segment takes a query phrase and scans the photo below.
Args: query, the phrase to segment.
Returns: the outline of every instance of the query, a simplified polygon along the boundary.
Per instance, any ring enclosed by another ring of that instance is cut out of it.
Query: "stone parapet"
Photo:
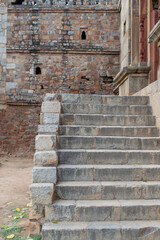
[[[156,124],[159,129],[160,127],[160,110],[159,106],[160,100],[160,80],[158,80],[154,82],[149,85],[136,93],[133,95],[140,96],[149,96],[150,100],[150,105],[152,106],[153,114],[156,118]]]
[[[30,235],[38,234],[41,228],[41,224],[45,221],[45,206],[53,203],[55,186],[54,186],[57,182],[57,168],[58,160],[56,150],[57,152],[57,138],[61,108],[61,96],[54,94],[47,94],[44,98],[44,102],[42,103],[41,110],[41,116],[38,134],[36,137],[35,147],[36,151],[34,157],[34,163],[35,167],[33,169],[32,173],[33,179],[33,183],[30,187],[31,194],[32,206],[30,213]],[[54,121],[51,121],[53,117]],[[51,132],[48,130],[51,129]]]

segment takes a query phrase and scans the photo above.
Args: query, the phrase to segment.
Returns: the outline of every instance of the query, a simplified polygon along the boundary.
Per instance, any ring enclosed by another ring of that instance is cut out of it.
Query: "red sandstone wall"
[[[39,123],[40,106],[33,105],[27,106],[16,106],[8,105],[6,109],[7,110],[0,110],[0,150],[1,154],[22,154],[31,155],[34,151],[34,142],[35,136],[37,132],[37,127]]]

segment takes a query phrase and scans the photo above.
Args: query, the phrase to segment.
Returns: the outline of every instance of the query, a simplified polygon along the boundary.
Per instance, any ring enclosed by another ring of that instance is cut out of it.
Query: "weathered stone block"
[[[56,167],[34,167],[32,171],[33,183],[51,183],[55,184],[57,181],[57,174]]]
[[[72,221],[75,215],[75,201],[63,201],[59,200],[61,201],[56,202],[52,205],[47,205],[45,208],[45,216],[46,220],[65,221]]]
[[[36,235],[40,234],[41,229],[41,225],[37,222],[34,222],[30,221],[29,224],[29,235],[31,236],[32,235]]]
[[[48,150],[52,150],[56,148],[56,135],[37,135],[36,138],[35,146],[36,150],[42,151],[45,150],[43,151]]]
[[[52,102],[50,101],[46,101],[48,102],[43,102],[42,105],[41,111],[44,113],[60,113],[61,110],[61,106],[60,102],[56,101]]]
[[[38,128],[38,133],[47,134],[47,133],[50,134],[54,134],[52,133],[56,134],[58,131],[58,125],[54,124],[48,124],[46,125],[39,125]]]
[[[33,205],[36,204],[44,204],[42,205],[52,204],[53,200],[54,190],[54,185],[51,183],[33,183],[35,184],[31,184],[30,187],[32,203]]]
[[[60,115],[56,113],[41,113],[40,118],[40,123],[43,124],[59,124],[59,121]]]
[[[34,162],[35,166],[57,166],[58,162],[58,160],[57,155],[55,151],[45,151],[41,152],[36,152],[34,156]]]
[[[38,220],[44,217],[44,207],[42,205],[38,204],[36,204],[32,205],[32,206],[29,210],[29,219],[32,220]]]
[[[61,94],[55,94],[47,93],[44,98],[45,103],[47,101],[56,101],[56,100],[60,102],[61,102],[62,97]]]

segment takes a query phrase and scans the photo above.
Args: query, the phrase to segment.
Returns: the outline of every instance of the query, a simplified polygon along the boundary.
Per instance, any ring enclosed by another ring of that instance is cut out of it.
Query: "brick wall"
[[[6,109],[0,110],[0,150],[1,154],[16,154],[16,155],[20,154],[27,155],[27,156],[33,153],[34,151],[34,142],[35,136],[37,133],[37,127],[39,123],[40,106],[36,105],[8,105],[7,104]]]

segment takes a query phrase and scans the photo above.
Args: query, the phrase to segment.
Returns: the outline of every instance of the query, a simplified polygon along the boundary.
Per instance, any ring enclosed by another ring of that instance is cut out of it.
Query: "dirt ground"
[[[28,158],[18,157],[13,157],[9,156],[11,157],[0,157],[0,227],[5,226],[9,226],[13,225],[13,220],[9,216],[13,215],[13,209],[20,208],[18,209],[26,208],[28,203],[30,202],[29,185],[30,185],[32,181],[32,177],[33,159],[32,157]],[[28,219],[26,216],[25,218],[19,219],[17,224],[22,227],[23,231],[24,231],[26,235],[28,231]],[[26,209],[28,215],[28,208],[27,210]],[[1,235],[0,238],[1,240]]]

